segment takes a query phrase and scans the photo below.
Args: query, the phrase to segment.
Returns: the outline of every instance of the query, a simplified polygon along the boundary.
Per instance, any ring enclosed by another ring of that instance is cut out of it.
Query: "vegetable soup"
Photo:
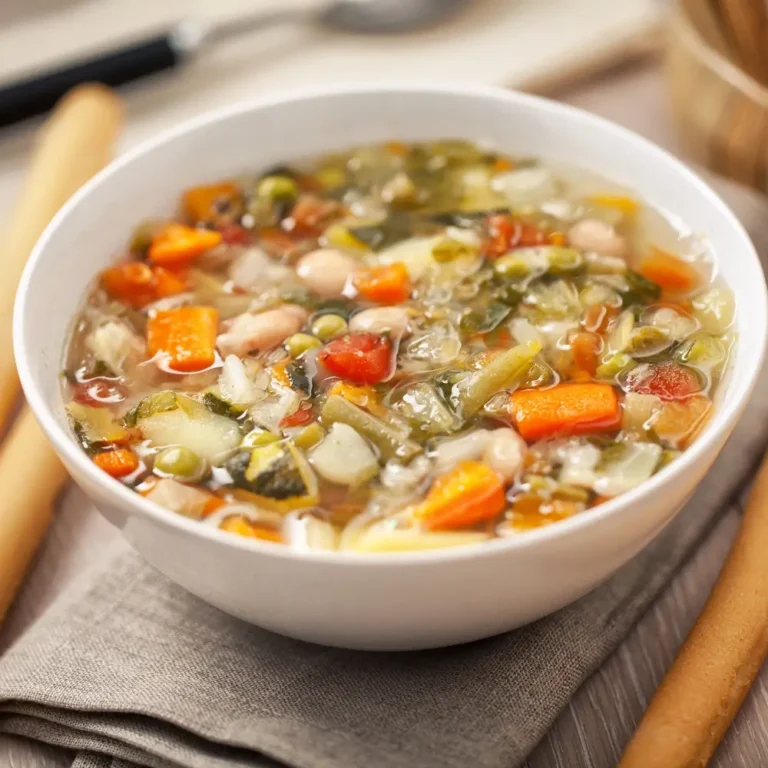
[[[732,344],[733,296],[716,275],[706,244],[611,182],[580,170],[525,158],[511,158],[468,143],[452,141],[369,146],[185,190],[175,217],[140,223],[117,262],[100,275],[76,323],[67,354],[64,382],[67,410],[77,439],[98,467],[129,487],[174,512],[235,534],[289,546],[374,553],[443,547],[514,535],[579,514],[638,485],[685,451],[705,423]]]

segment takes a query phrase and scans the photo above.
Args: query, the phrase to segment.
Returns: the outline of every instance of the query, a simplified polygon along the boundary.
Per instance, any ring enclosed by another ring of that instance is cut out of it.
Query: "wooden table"
[[[577,694],[526,764],[526,768],[612,768],[652,693],[703,604],[737,528],[739,510],[736,504],[723,518],[712,535],[611,658]],[[65,494],[59,514],[20,597],[0,637],[0,652],[29,625],[103,548],[106,543],[119,535],[90,508],[79,490],[72,488]],[[565,100],[628,126],[675,152],[676,148],[660,76],[654,65],[617,72],[564,96]],[[712,764],[717,768],[750,768],[768,764],[768,670],[764,671]],[[70,765],[71,756],[62,751],[0,735],[0,766],[15,768],[62,768]],[[748,219],[757,224],[767,217],[768,205],[757,196],[735,187],[727,196],[748,212]]]

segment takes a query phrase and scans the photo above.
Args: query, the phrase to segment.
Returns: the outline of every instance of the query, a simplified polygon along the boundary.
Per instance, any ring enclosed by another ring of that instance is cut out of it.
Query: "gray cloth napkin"
[[[29,737],[77,751],[76,768],[386,768],[515,768],[534,747],[579,686],[606,658],[706,535],[733,495],[742,490],[765,448],[768,417],[768,372],[764,371],[749,409],[713,468],[682,512],[651,545],[607,582],[578,602],[534,624],[508,634],[451,649],[415,653],[375,654],[329,649],[282,638],[226,616],[174,586],[123,546],[78,582],[0,660],[0,731]]]

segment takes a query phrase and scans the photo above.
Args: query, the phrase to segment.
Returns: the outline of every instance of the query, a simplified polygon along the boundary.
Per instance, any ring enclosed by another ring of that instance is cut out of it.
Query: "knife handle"
[[[184,58],[184,50],[177,44],[173,30],[135,42],[120,48],[12,82],[0,88],[0,128],[48,111],[68,91],[78,85],[88,82],[99,82],[109,86],[118,86],[178,66]]]

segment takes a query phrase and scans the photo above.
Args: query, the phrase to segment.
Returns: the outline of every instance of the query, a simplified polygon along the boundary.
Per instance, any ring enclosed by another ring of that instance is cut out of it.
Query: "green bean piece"
[[[197,482],[203,478],[207,472],[206,462],[192,450],[183,446],[173,446],[162,450],[155,456],[154,469],[165,475],[190,482]]]
[[[296,333],[289,337],[284,343],[284,345],[290,356],[295,359],[311,349],[320,347],[322,344],[319,339],[311,335],[303,333]]]
[[[397,458],[406,461],[423,451],[422,447],[408,438],[400,431],[387,424],[338,395],[331,395],[327,399],[321,411],[321,420],[328,426],[337,422],[346,424],[351,427],[370,440],[377,448],[383,459]]]
[[[456,399],[464,417],[469,418],[479,411],[492,396],[502,390],[510,388],[524,379],[536,355],[542,349],[538,342],[531,341],[525,344],[515,346],[497,357],[481,369],[473,372],[459,382],[454,389]]]
[[[346,332],[348,325],[345,319],[339,315],[329,313],[317,317],[313,320],[311,328],[313,334],[319,339],[324,342],[328,341]]]
[[[580,252],[576,249],[558,246],[552,246],[547,250],[547,254],[549,261],[549,273],[555,275],[560,275],[573,273],[583,266],[584,260]]]
[[[284,202],[293,200],[297,198],[299,193],[299,188],[294,180],[286,176],[267,176],[260,181],[257,190],[257,194],[260,199],[272,202]]]

